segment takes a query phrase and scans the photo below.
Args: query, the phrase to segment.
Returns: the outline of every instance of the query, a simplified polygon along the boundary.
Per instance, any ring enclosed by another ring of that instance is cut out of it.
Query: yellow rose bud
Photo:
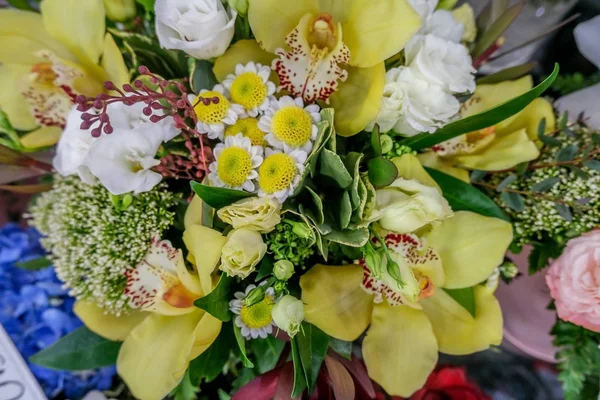
[[[291,278],[295,271],[294,264],[287,260],[280,260],[274,264],[273,271],[274,276],[279,280],[286,281]]]
[[[430,223],[444,219],[452,215],[452,210],[447,201],[436,188],[424,185],[415,180],[407,180],[400,177],[389,186],[376,191],[376,209],[374,215],[383,229],[398,233],[410,233]]]
[[[464,25],[464,30],[462,38],[462,41],[467,42],[472,42],[476,39],[477,35],[477,30],[474,11],[472,7],[468,3],[466,3],[461,6],[455,9],[451,12],[456,20]]]
[[[291,337],[295,336],[300,330],[301,323],[304,319],[304,307],[303,302],[290,295],[286,295],[277,302],[273,308],[271,313],[273,320],[278,327],[286,332]]]
[[[221,264],[220,269],[225,272],[229,276],[237,276],[243,279],[247,277],[254,271],[257,264],[261,261],[267,250],[267,246],[263,241],[262,237],[258,232],[245,228],[233,230],[228,236],[226,243],[222,250],[221,257]]]
[[[220,219],[231,226],[235,229],[245,228],[263,233],[271,232],[280,221],[281,206],[278,202],[271,198],[265,197],[256,197],[252,198],[244,199],[224,208],[220,209],[217,213]]]
[[[132,19],[136,14],[136,7],[135,0],[104,0],[104,4],[106,12],[108,18],[113,21],[120,22],[126,21]]]

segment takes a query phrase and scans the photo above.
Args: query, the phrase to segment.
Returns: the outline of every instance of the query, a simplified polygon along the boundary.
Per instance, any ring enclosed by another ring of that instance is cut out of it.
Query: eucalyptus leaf
[[[592,136],[592,142],[595,144],[600,144],[600,134],[596,133],[593,133]]]
[[[382,149],[380,137],[380,128],[378,124],[375,124],[373,131],[371,133],[371,147],[376,157],[381,156],[382,154]]]
[[[320,166],[319,170],[320,174],[328,177],[334,180],[340,188],[345,189],[352,184],[353,180],[340,157],[335,153],[328,149],[323,149],[320,155],[319,162]]]
[[[393,162],[386,158],[382,157],[378,157],[372,159],[368,161],[368,174],[370,182],[377,188],[385,187],[390,185],[397,179],[398,175],[398,170],[396,166]]]
[[[486,171],[479,170],[475,170],[473,171],[472,171],[470,176],[470,180],[474,182],[480,181],[489,173]]]
[[[527,171],[530,164],[530,162],[522,162],[515,167],[516,172],[518,176],[524,176]]]
[[[538,135],[538,136],[546,134],[545,133],[547,124],[546,119],[545,117],[541,119],[538,125],[537,131]]]
[[[517,175],[513,174],[511,174],[508,176],[500,182],[497,187],[497,192],[502,192],[518,179]]]
[[[79,371],[89,370],[111,366],[116,364],[118,354],[121,346],[120,342],[110,341],[90,331],[87,327],[83,326],[63,337],[51,346],[30,357],[30,361],[37,365],[56,370]]]
[[[590,175],[586,172],[580,168],[572,165],[569,165],[568,168],[571,172],[579,178],[583,180],[588,180],[590,177]]]
[[[246,198],[255,196],[254,194],[242,191],[224,188],[208,186],[191,180],[190,184],[193,191],[207,204],[211,207],[217,210],[232,204],[238,201]]]
[[[559,182],[560,182],[560,178],[558,177],[551,177],[535,184],[532,189],[533,192],[545,192],[551,189]]]
[[[199,94],[201,90],[205,89],[210,90],[218,83],[218,81],[213,71],[213,64],[208,61],[204,60],[195,60],[195,67],[191,75],[190,80],[190,84],[194,93]]]
[[[329,345],[335,352],[341,356],[346,359],[351,360],[352,356],[352,351],[353,343],[349,341],[345,341],[333,338],[329,338]]]
[[[315,326],[303,321],[301,331],[295,337],[301,361],[307,384],[309,395],[314,390],[317,378],[327,351],[329,343],[329,336]]]
[[[515,80],[524,76],[531,72],[538,64],[537,62],[531,62],[529,63],[523,64],[508,68],[487,76],[480,78],[476,80],[477,85],[490,84],[495,84],[511,80]]]
[[[470,313],[476,319],[476,304],[473,286],[468,288],[460,289],[442,289],[449,295],[458,303]]]
[[[37,271],[52,266],[52,261],[46,257],[41,257],[27,261],[21,262],[14,264],[19,268],[31,271]]]
[[[465,118],[449,124],[444,127],[433,134],[423,133],[404,140],[400,144],[409,146],[414,150],[421,150],[451,139],[462,134],[480,130],[494,125],[521,111],[548,89],[552,84],[558,75],[559,71],[559,67],[556,63],[552,74],[540,84],[529,91],[508,101],[482,113]]]
[[[591,170],[600,171],[600,161],[598,160],[588,160],[583,163],[583,164],[585,167],[591,169]]]
[[[477,18],[476,22],[478,30],[483,31],[487,30],[492,24],[496,20],[503,14],[508,7],[509,3],[509,0],[490,0],[480,13]]]
[[[572,221],[573,217],[570,207],[564,204],[555,203],[555,208],[559,214],[565,221],[570,222]]]
[[[247,356],[245,344],[247,343],[241,332],[241,328],[240,328],[234,323],[230,324],[233,328],[234,335],[237,343],[240,357],[242,363],[244,367],[249,368],[254,368],[254,364],[251,362]]]
[[[427,171],[440,187],[444,196],[448,201],[451,207],[455,211],[471,211],[485,216],[498,218],[509,221],[509,219],[496,203],[478,189],[460,180],[449,175],[434,169],[426,168]]]
[[[554,137],[545,135],[546,134],[542,133],[537,135],[539,136],[538,137],[543,144],[553,147],[557,147],[562,146],[562,142],[558,139]]]
[[[511,25],[521,12],[525,4],[524,2],[521,2],[505,10],[503,14],[490,25],[480,36],[471,54],[474,59],[475,59],[484,54],[508,28]]]
[[[501,197],[504,202],[508,207],[517,212],[521,212],[525,210],[525,203],[523,198],[520,194],[512,192],[502,192]]]
[[[563,148],[557,153],[556,157],[556,161],[561,162],[572,161],[576,156],[579,150],[578,146],[574,145],[571,144]]]
[[[567,128],[569,115],[567,110],[562,115],[559,122],[559,129],[561,130],[565,130],[563,129]]]
[[[227,274],[223,273],[220,278],[218,283],[214,290],[207,295],[194,301],[194,306],[206,311],[216,318],[224,322],[231,321],[231,314],[229,308],[229,301],[232,296],[231,289],[233,282],[233,278],[228,277]]]

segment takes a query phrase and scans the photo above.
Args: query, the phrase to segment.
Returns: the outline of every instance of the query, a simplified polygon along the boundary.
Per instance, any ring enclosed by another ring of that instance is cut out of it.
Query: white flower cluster
[[[216,186],[256,193],[261,197],[269,197],[283,203],[295,189],[304,170],[304,164],[312,148],[318,133],[317,124],[321,121],[320,108],[316,103],[306,106],[301,98],[286,96],[275,98],[276,86],[270,80],[271,68],[251,62],[245,65],[237,65],[235,72],[211,90],[202,90],[197,99],[192,99],[198,121],[197,128],[199,132],[207,134],[209,138],[219,141],[214,148],[215,161],[209,166],[209,181]]]
[[[58,276],[70,290],[70,295],[80,299],[86,299],[94,302],[108,311],[117,314],[128,311],[128,301],[123,292],[125,285],[125,271],[136,266],[147,253],[153,235],[162,233],[172,225],[175,213],[169,211],[177,204],[178,196],[169,192],[162,184],[150,191],[140,194],[132,198],[128,207],[115,207],[112,202],[110,193],[99,184],[89,185],[81,181],[77,176],[64,177],[56,176],[53,189],[39,196],[31,210],[31,219],[30,224],[43,234],[42,245],[51,253],[50,257],[54,264]]]
[[[405,49],[406,66],[391,69],[387,73],[380,113],[366,129],[371,131],[375,124],[379,125],[382,132],[392,131],[403,136],[411,136],[423,132],[433,133],[451,121],[458,113],[461,104],[454,95],[473,92],[475,88],[475,70],[472,66],[472,60],[466,47],[460,43],[465,32],[464,24],[458,22],[449,10],[435,10],[438,0],[409,0],[424,22],[420,31],[410,40]]]

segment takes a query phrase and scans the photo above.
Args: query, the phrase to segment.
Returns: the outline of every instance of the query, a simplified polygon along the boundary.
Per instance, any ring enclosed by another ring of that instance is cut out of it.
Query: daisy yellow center
[[[236,123],[232,126],[227,127],[225,131],[225,136],[234,136],[241,132],[244,137],[249,138],[253,146],[266,146],[267,144],[266,140],[264,139],[265,133],[258,128],[258,120],[254,118],[247,118],[243,119],[238,119]]]
[[[230,103],[221,93],[214,91],[209,91],[201,94],[199,99],[196,100],[194,109],[199,121],[209,125],[222,123],[223,119],[227,116],[230,107]]]
[[[276,153],[267,157],[259,169],[259,184],[262,190],[270,195],[290,187],[298,171],[294,159],[289,155],[281,153]]]
[[[233,187],[237,187],[243,185],[252,169],[252,163],[251,158],[247,151],[242,148],[236,147],[229,147],[221,153],[217,161],[217,173],[219,177],[225,184]]]
[[[268,326],[272,321],[271,311],[272,311],[274,303],[273,297],[266,295],[261,302],[249,306],[243,305],[240,313],[240,317],[243,323],[248,327],[252,329],[259,329]]]
[[[232,84],[230,92],[231,92],[231,97],[234,102],[241,105],[246,109],[252,109],[261,105],[265,100],[267,96],[267,88],[263,80],[258,74],[251,72],[246,72],[237,77]]]
[[[298,147],[307,143],[311,138],[312,134],[313,122],[309,113],[301,107],[293,106],[289,106],[283,108],[276,112],[272,119],[272,133],[281,141],[291,146]]]

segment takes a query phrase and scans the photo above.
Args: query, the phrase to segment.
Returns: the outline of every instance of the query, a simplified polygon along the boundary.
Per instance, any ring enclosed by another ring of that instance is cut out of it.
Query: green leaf
[[[53,262],[46,257],[41,257],[35,259],[23,262],[16,263],[15,265],[19,268],[32,271],[37,271],[51,266]]]
[[[207,295],[196,300],[194,304],[196,307],[206,311],[216,318],[224,322],[231,321],[231,314],[229,310],[229,301],[231,298],[231,288],[234,280],[223,273],[220,278],[218,283],[215,289]]]
[[[7,0],[8,4],[18,9],[33,11],[36,11],[28,2],[27,0]]]
[[[521,111],[548,89],[557,77],[559,72],[559,67],[556,63],[554,70],[550,76],[540,84],[529,91],[519,96],[482,113],[465,118],[449,124],[444,127],[433,134],[423,133],[404,140],[400,144],[409,146],[414,150],[421,150],[451,139],[462,134],[487,128],[500,122]]]
[[[304,372],[300,355],[297,339],[298,335],[290,340],[292,357],[294,371],[294,381],[292,394],[292,398],[296,398],[300,396],[304,391],[307,387],[307,381],[306,376]]]
[[[525,4],[523,1],[514,6],[510,7],[483,32],[477,42],[471,54],[474,59],[478,58],[480,56],[493,45],[496,41],[509,27],[521,12]]]
[[[564,204],[555,203],[555,208],[559,214],[565,221],[570,222],[572,221],[573,217],[570,207]]]
[[[386,158],[382,157],[378,157],[372,159],[368,161],[368,174],[370,182],[377,188],[380,188],[388,186],[396,180],[398,176],[398,170],[396,166],[393,162]]]
[[[553,241],[550,242],[538,243],[534,244],[531,252],[528,257],[529,265],[529,274],[532,275],[540,271],[549,266],[551,259],[555,259],[559,257],[564,247]]]
[[[544,180],[534,185],[532,189],[533,192],[545,192],[551,189],[559,182],[560,182],[560,178],[558,177],[553,177]]]
[[[596,133],[593,133],[592,136],[592,142],[595,144],[600,144],[600,134]]]
[[[176,388],[175,388],[171,394],[174,400],[196,400],[199,389],[198,385],[194,385],[190,379],[190,372],[188,368],[185,373],[183,378]]]
[[[268,254],[266,254],[261,261],[260,265],[259,266],[257,275],[254,282],[258,282],[264,278],[272,274],[274,265],[274,260],[272,256]]]
[[[538,132],[538,136],[541,142],[546,145],[553,147],[558,147],[562,145],[562,142],[558,139],[554,137],[545,135],[544,133],[539,134]]]
[[[579,178],[583,180],[586,180],[590,178],[590,175],[582,169],[573,165],[570,165],[566,167]]]
[[[480,31],[484,31],[488,29],[492,24],[496,20],[503,14],[508,7],[509,3],[509,0],[490,0],[485,7],[478,16],[476,21],[477,27]]]
[[[208,61],[204,60],[195,60],[195,67],[191,75],[190,80],[190,84],[194,93],[199,94],[201,90],[205,89],[210,90],[215,86],[218,82],[213,71],[213,64]]]
[[[352,209],[355,210],[360,206],[361,200],[359,189],[360,181],[361,180],[360,173],[360,164],[362,159],[364,155],[361,153],[351,152],[342,158],[347,170],[350,171],[353,180],[352,184],[350,188],[350,193],[352,205]]]
[[[329,341],[329,346],[338,354],[344,358],[351,360],[352,354],[352,349],[353,343],[351,342],[339,340],[340,339],[330,338]]]
[[[313,210],[317,211],[316,212],[316,218],[315,223],[318,224],[323,224],[325,219],[324,214],[324,208],[322,200],[318,194],[311,188],[307,186],[305,188],[306,190],[310,195],[312,202],[314,206]]]
[[[254,364],[248,359],[245,346],[246,341],[241,332],[241,328],[240,328],[234,323],[230,325],[232,325],[235,337],[238,347],[242,364],[247,368],[254,368]]]
[[[474,291],[472,286],[468,288],[460,289],[443,289],[447,293],[458,303],[464,308],[475,318],[476,316],[476,305]]]
[[[520,194],[512,192],[502,192],[501,197],[505,204],[514,211],[521,212],[525,210],[525,205],[523,197]]]
[[[351,185],[353,181],[352,177],[346,168],[340,157],[332,151],[328,149],[323,149],[319,158],[320,164],[319,173],[332,179],[337,183],[340,188],[344,189]]]
[[[193,191],[207,204],[211,207],[217,210],[232,204],[243,199],[254,196],[252,193],[236,190],[224,188],[207,186],[191,180],[190,184]]]
[[[369,230],[365,228],[354,230],[347,230],[341,231],[332,230],[328,235],[324,235],[324,239],[337,243],[352,247],[360,247],[364,246],[369,239]]]
[[[250,346],[253,352],[256,356],[256,369],[260,375],[274,369],[278,361],[285,346],[285,342],[270,335],[263,339],[255,339],[250,342]]]
[[[222,389],[219,389],[218,392],[218,396],[219,400],[229,400],[233,397],[230,395]]]
[[[371,147],[376,157],[378,157],[382,155],[382,149],[380,137],[380,128],[378,124],[375,124],[374,128],[371,134]]]
[[[426,168],[431,177],[436,181],[442,190],[443,195],[448,201],[454,211],[471,211],[485,216],[498,218],[509,221],[509,219],[496,203],[478,189],[456,178],[434,169]]]
[[[339,216],[339,225],[342,230],[346,229],[350,223],[352,215],[352,206],[350,198],[348,191],[344,191],[340,201]]]
[[[562,115],[560,120],[559,123],[559,128],[560,130],[564,130],[568,125],[568,120],[569,116],[568,111],[565,111]]]
[[[590,170],[600,171],[600,161],[598,160],[588,160],[583,163],[583,165],[587,168],[592,169]]]
[[[477,85],[490,84],[495,84],[511,80],[515,80],[524,76],[531,72],[538,64],[537,62],[533,62],[529,63],[523,64],[508,68],[487,76],[480,78],[476,80]]]
[[[142,5],[146,11],[147,12],[155,13],[154,12],[154,6],[155,0],[136,0],[137,2],[138,3]]]
[[[498,192],[502,192],[518,179],[517,175],[513,174],[511,174],[504,179],[503,179],[497,187],[496,191]]]
[[[487,174],[488,172],[486,171],[478,170],[474,170],[471,172],[470,179],[471,181],[475,182],[483,180],[483,179]]]
[[[568,145],[560,150],[556,156],[556,161],[561,162],[569,161],[573,160],[576,156],[579,150],[578,146],[574,145]]]
[[[192,383],[197,386],[201,384],[202,380],[206,382],[210,382],[217,378],[223,371],[223,366],[228,362],[231,350],[231,345],[234,339],[232,330],[227,324],[223,324],[218,337],[211,345],[211,346],[195,359],[190,362],[189,370]]]
[[[30,361],[37,365],[52,369],[74,371],[95,369],[115,365],[121,345],[121,343],[110,341],[94,333],[84,326],[79,328],[60,339],[51,346],[30,357]]]
[[[305,322],[302,322],[302,331],[295,337],[303,369],[307,383],[309,394],[314,390],[317,378],[328,348],[329,342],[329,336],[313,325]]]

